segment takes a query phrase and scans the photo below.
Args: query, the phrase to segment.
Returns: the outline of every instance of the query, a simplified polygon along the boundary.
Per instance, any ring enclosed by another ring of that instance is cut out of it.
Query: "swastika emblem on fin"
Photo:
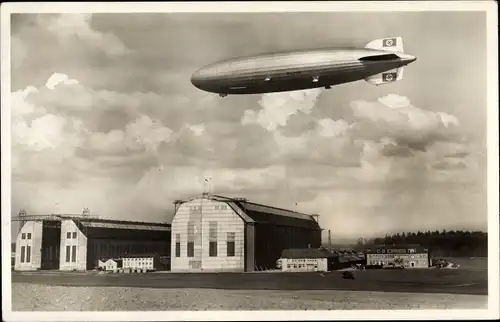
[[[397,74],[395,73],[383,73],[382,76],[382,80],[385,82],[390,82],[395,80],[397,76]]]
[[[391,47],[396,46],[397,40],[396,42],[396,38],[388,38],[383,40],[383,47]]]

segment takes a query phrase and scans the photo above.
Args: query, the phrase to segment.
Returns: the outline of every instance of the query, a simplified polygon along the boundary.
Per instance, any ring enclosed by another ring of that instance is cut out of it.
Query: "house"
[[[282,271],[296,271],[294,272],[303,271],[330,271],[332,268],[333,260],[336,256],[331,252],[322,248],[304,248],[302,249],[285,249],[282,254],[281,259],[281,267]]]

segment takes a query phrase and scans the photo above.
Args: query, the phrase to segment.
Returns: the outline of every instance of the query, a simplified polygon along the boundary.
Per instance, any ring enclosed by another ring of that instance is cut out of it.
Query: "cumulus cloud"
[[[299,111],[306,114],[310,113],[314,106],[316,101],[321,93],[323,89],[314,89],[312,90],[299,91],[280,93],[276,93],[264,94],[258,104],[262,107],[260,111],[256,112],[253,110],[247,110],[244,115],[241,121],[243,125],[252,124],[258,124],[269,131],[273,131],[281,127],[285,127],[290,116],[294,115]]]
[[[312,115],[318,98],[315,94],[283,95],[263,98],[253,120],[248,119],[248,111],[241,110],[240,118],[226,119],[227,115],[213,114],[211,107],[193,108],[193,115],[204,113],[205,120],[186,117],[186,109],[177,108],[163,109],[170,99],[154,93],[122,93],[93,89],[65,74],[56,73],[39,88],[31,87],[13,93],[13,169],[17,194],[22,190],[30,196],[30,201],[21,206],[35,212],[78,212],[85,206],[104,216],[135,220],[134,214],[148,213],[145,220],[168,220],[172,200],[186,198],[204,191],[204,178],[211,177],[210,188],[215,193],[253,198],[257,201],[291,208],[290,203],[298,202],[297,210],[322,214],[323,227],[336,227],[337,232],[353,232],[372,215],[418,209],[427,199],[425,191],[433,188],[435,184],[453,178],[453,172],[467,170],[470,165],[465,159],[470,153],[467,141],[454,135],[459,124],[453,116],[426,111],[412,105],[407,98],[396,96],[385,97],[373,102],[352,102],[353,120],[310,117],[308,128],[298,126],[299,131],[286,132],[291,116]],[[104,130],[93,127],[104,111],[120,111],[125,117],[121,125]],[[375,226],[380,228],[405,224],[394,221],[378,220]],[[284,117],[271,114],[273,107],[287,111]],[[71,105],[75,98],[80,106]],[[35,187],[44,187],[39,192]]]
[[[45,85],[48,89],[53,90],[60,84],[69,85],[78,84],[78,81],[74,79],[70,79],[67,75],[59,73],[54,73],[47,81]]]
[[[205,125],[203,124],[198,124],[194,125],[187,125],[188,128],[197,136],[202,136],[205,131]]]
[[[353,126],[356,136],[361,138],[379,141],[383,138],[390,138],[399,145],[403,145],[411,149],[425,150],[430,145],[437,141],[450,140],[456,140],[459,126],[459,122],[457,118],[451,115],[441,112],[432,112],[413,106],[410,102],[408,98],[393,94],[380,98],[377,102],[358,101],[354,101],[351,106],[357,123]]]
[[[122,55],[131,51],[113,34],[100,32],[91,27],[92,15],[83,13],[74,14],[64,13],[56,16],[42,17],[39,18],[39,23],[49,31],[56,35],[62,44],[69,44],[76,41],[84,41],[91,47],[100,49],[109,55]]]

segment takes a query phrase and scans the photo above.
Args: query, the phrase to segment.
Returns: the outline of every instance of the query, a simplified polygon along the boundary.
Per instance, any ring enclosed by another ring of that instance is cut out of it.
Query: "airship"
[[[362,80],[377,86],[402,80],[404,67],[416,60],[415,56],[404,53],[402,37],[390,37],[373,40],[361,49],[351,48],[319,49],[303,51],[271,53],[254,56],[234,58],[205,66],[194,73],[191,78],[191,83],[197,88],[204,91],[219,94],[222,98],[228,95],[247,94],[257,94],[303,90],[323,87],[327,89],[340,84]]]

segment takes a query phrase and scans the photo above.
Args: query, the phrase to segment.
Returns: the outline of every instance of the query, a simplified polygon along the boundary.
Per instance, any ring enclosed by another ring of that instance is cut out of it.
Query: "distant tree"
[[[357,246],[362,246],[366,243],[365,242],[364,238],[360,237],[361,238],[358,238],[357,242]]]
[[[421,232],[422,231],[404,233],[388,234],[384,238],[379,237],[372,240],[374,244],[418,244],[424,247],[428,247],[435,256],[487,256],[487,233],[475,231],[474,232],[458,230],[456,231],[448,231],[444,230],[440,232],[437,230],[432,232],[431,231]]]

